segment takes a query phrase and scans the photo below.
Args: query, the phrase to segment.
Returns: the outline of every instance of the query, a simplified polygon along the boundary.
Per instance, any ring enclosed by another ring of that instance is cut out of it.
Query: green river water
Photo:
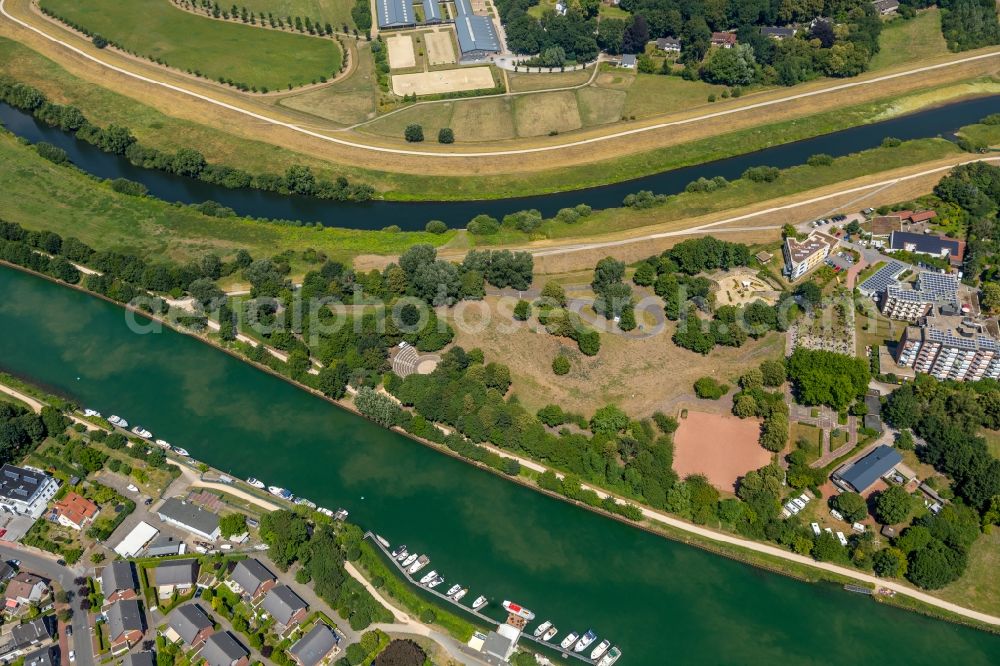
[[[240,477],[256,476],[330,507],[345,506],[356,523],[428,555],[449,586],[458,581],[470,587],[469,599],[484,593],[497,605],[504,597],[516,600],[565,631],[591,628],[622,647],[624,666],[675,664],[1000,664],[1000,637],[886,607],[832,585],[805,584],[657,537],[526,489],[443,455],[356,417],[185,335],[166,330],[143,336],[129,331],[123,310],[88,295],[0,266],[0,368],[108,414],[115,413],[188,450],[195,457]]]

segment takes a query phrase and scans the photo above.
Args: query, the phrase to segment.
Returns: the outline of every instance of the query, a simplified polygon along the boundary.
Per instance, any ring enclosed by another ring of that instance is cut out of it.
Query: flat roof
[[[818,231],[814,231],[806,238],[800,241],[789,235],[785,242],[788,254],[794,264],[799,264],[818,252],[831,249],[839,243],[838,239]]]
[[[499,41],[492,20],[488,17],[475,15],[472,10],[470,0],[455,0],[456,14],[455,23],[460,51],[464,54],[478,52],[500,52]]]
[[[192,503],[186,502],[176,498],[169,498],[161,506],[157,512],[161,519],[170,520],[202,534],[213,535],[219,528],[219,516]]]
[[[23,468],[8,464],[4,464],[0,471],[0,497],[10,500],[28,503],[32,500],[49,477],[45,474],[37,471]]]
[[[377,6],[376,13],[379,27],[389,27],[414,25],[416,23],[412,0],[377,0]]]
[[[121,557],[126,558],[134,557],[145,545],[159,533],[159,530],[143,521],[136,525],[133,529],[114,549]]]

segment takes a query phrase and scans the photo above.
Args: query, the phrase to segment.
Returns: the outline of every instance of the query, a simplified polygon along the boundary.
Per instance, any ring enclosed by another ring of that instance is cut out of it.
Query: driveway
[[[94,660],[90,630],[87,618],[87,613],[79,610],[75,592],[78,586],[73,582],[76,577],[84,575],[84,567],[78,564],[75,568],[59,565],[54,555],[44,555],[6,544],[0,544],[0,557],[4,560],[17,559],[21,561],[21,569],[36,573],[52,581],[74,595],[70,604],[74,611],[71,621],[73,636],[69,641],[69,649],[76,650],[75,666],[94,666]],[[64,663],[68,663],[68,655],[64,655]],[[60,623],[60,632],[62,633],[62,623]]]

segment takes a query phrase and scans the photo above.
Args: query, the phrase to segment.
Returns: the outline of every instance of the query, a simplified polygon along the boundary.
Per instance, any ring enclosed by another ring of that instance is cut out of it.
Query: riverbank
[[[761,564],[767,568],[771,568],[775,560],[782,560],[780,572],[793,572],[800,567],[808,568],[822,578],[828,573],[890,588],[933,606],[933,610],[943,609],[950,613],[960,614],[967,619],[1000,625],[1000,619],[995,618],[950,604],[893,581],[886,581],[841,567],[815,562],[807,558],[795,555],[772,546],[749,541],[682,521],[648,509],[643,509],[648,522],[645,527],[657,526],[656,533],[670,537],[670,530],[658,528],[668,527],[673,530],[685,532],[685,540],[691,539],[720,550],[739,553],[748,563]],[[338,402],[328,399],[263,365],[251,364],[263,370],[342,408],[357,414],[352,405],[343,401]],[[214,340],[202,335],[194,335],[198,340],[222,350],[245,362],[245,358],[239,357],[234,350],[226,348]],[[433,443],[406,435],[412,440],[445,453],[454,458],[455,454]],[[526,474],[513,480],[534,490],[540,490]],[[163,326],[172,326],[168,321],[161,319]],[[76,288],[79,292],[88,293],[83,288]],[[479,465],[471,461],[460,458],[464,462]],[[191,331],[181,330],[181,332],[192,335]]]
[[[262,133],[258,122],[222,108],[206,113],[205,102],[174,94],[169,107],[160,106],[166,93],[155,85],[129,80],[121,85],[132,97],[95,87],[89,81],[106,82],[109,73],[101,66],[78,59],[63,60],[64,52],[21,31],[3,33],[25,39],[27,46],[0,39],[0,71],[25,78],[48,94],[74,104],[101,124],[116,123],[130,127],[143,143],[165,150],[196,146],[210,159],[255,172],[303,163],[330,180],[339,175],[375,186],[389,200],[422,200],[491,199],[576,189],[622,180],[677,167],[862,124],[899,113],[993,90],[991,81],[980,77],[994,75],[998,58],[991,52],[945,58],[942,62],[982,58],[936,70],[938,60],[919,76],[884,79],[899,73],[861,76],[869,83],[864,94],[853,91],[836,96],[836,104],[857,103],[815,115],[817,105],[811,96],[835,83],[827,81],[783,91],[771,91],[705,108],[705,122],[693,123],[699,113],[685,113],[653,133],[670,145],[651,152],[654,141],[639,133],[658,124],[647,120],[612,140],[613,149],[594,143],[566,149],[572,163],[554,169],[558,155],[489,157],[448,158],[412,158],[406,154],[412,147],[396,150],[389,159],[399,170],[414,161],[407,173],[389,173],[385,158],[360,157],[352,163],[332,165],[330,159],[346,160],[356,152],[351,146],[339,146],[334,155],[324,143],[336,140],[336,131],[312,132],[315,136],[291,136],[279,126]],[[767,114],[754,113],[754,105],[769,104],[783,95],[794,99],[794,109],[782,114],[770,106]],[[267,104],[258,110],[262,114],[278,114],[285,125],[303,121],[303,116]],[[249,102],[238,95],[223,94],[226,106],[243,108]],[[747,118],[740,121],[723,115],[740,108]],[[71,68],[73,73],[43,56],[42,52]],[[579,141],[591,141],[593,132],[582,132]],[[918,90],[921,98],[916,104],[906,100]],[[767,127],[758,125],[764,116],[773,121]],[[162,114],[156,108],[171,108],[171,115]],[[373,138],[376,149],[387,140]],[[316,127],[317,119],[313,118],[308,127]]]

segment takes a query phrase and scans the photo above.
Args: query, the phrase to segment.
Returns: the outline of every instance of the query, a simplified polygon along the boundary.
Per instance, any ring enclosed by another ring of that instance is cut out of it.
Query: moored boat
[[[468,588],[463,588],[458,592],[452,595],[452,599],[457,602],[464,598],[468,592]]]
[[[101,417],[101,413],[95,410],[91,409],[84,409],[83,413],[84,413],[85,416],[92,417]]]
[[[290,491],[281,487],[275,486],[269,486],[268,491],[273,495],[282,499],[291,500],[293,496]]]
[[[386,539],[381,536],[376,534],[375,537],[378,542],[382,547],[387,549],[390,547],[390,543]],[[314,508],[316,508],[314,504]]]
[[[542,636],[542,641],[549,642],[557,635],[558,631],[557,627],[553,626]]]
[[[487,605],[488,601],[485,596],[481,595],[475,599],[472,605],[472,610],[478,610],[483,607]]]
[[[132,433],[142,438],[147,439],[152,438],[152,433],[142,427],[137,425],[131,429]]]
[[[168,442],[162,439],[156,439],[154,443],[161,448],[169,451],[172,447]]]
[[[595,661],[599,659],[607,651],[611,644],[609,640],[606,639],[601,641],[593,650],[590,654],[590,659]]]
[[[129,424],[127,421],[116,415],[111,415],[108,419],[109,423],[116,426],[123,428],[127,428]]]
[[[391,556],[396,559],[400,559],[400,554],[406,552],[407,548],[405,544],[404,544],[391,551]]]
[[[545,621],[537,626],[533,632],[534,637],[539,637],[547,631],[552,627],[551,621]]]
[[[435,579],[431,581],[427,584],[428,588],[433,588],[443,583],[445,579],[444,577],[439,575]]]
[[[560,648],[567,649],[579,638],[579,634],[575,632],[571,632],[560,642]]]
[[[596,633],[589,628],[586,633],[579,639],[574,647],[574,652],[581,652],[592,643],[597,637]]]
[[[621,650],[617,647],[612,647],[610,651],[604,656],[598,664],[598,666],[611,666],[620,658],[621,654]]]
[[[408,559],[411,554],[407,550],[405,546],[404,546],[401,552],[397,555],[396,560],[399,562],[403,562]]]
[[[178,447],[176,447],[172,450],[179,456],[184,457],[189,457],[190,454],[186,451],[188,450]]]
[[[265,489],[265,483],[253,477],[249,477],[245,482],[252,487],[259,489]]]
[[[349,513],[346,509],[340,508],[333,514],[334,519],[341,521],[345,520],[348,517]]]
[[[446,593],[446,596],[450,597],[462,589],[460,584],[456,584],[451,587],[450,587]]]
[[[429,564],[430,560],[426,555],[420,555],[416,561],[410,567],[407,571],[411,575],[416,573]]]
[[[332,518],[334,516],[334,512],[328,508],[322,507],[317,507],[316,511],[324,515]]]
[[[533,620],[535,618],[535,614],[531,611],[511,601],[505,600],[503,603],[503,608],[510,613],[529,621]]]
[[[404,568],[408,568],[416,560],[418,556],[415,552],[407,556],[405,560],[403,560],[402,565]]]
[[[305,506],[311,509],[315,509],[317,505],[313,502],[305,498],[297,498],[294,503],[300,506]]]
[[[438,576],[436,569],[431,571],[424,575],[419,581],[420,584],[426,584],[430,582]]]

